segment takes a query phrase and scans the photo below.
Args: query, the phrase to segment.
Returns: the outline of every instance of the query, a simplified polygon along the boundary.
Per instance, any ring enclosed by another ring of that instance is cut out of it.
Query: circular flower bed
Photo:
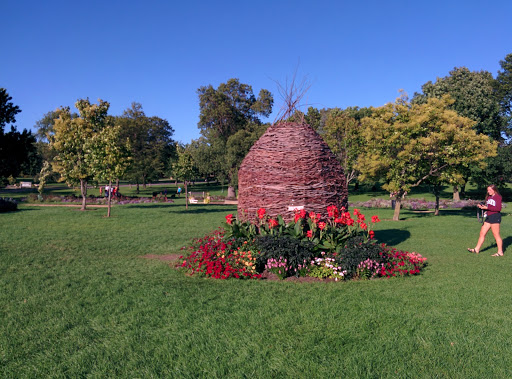
[[[336,280],[367,279],[413,275],[419,274],[426,265],[426,259],[419,254],[397,250],[376,242],[371,226],[380,221],[377,216],[372,216],[368,222],[365,216],[356,208],[351,215],[343,209],[339,210],[334,206],[328,206],[327,211],[328,216],[325,220],[318,214],[297,209],[293,222],[286,223],[281,216],[273,218],[267,215],[265,209],[261,208],[257,211],[258,222],[238,221],[233,214],[226,215],[226,228],[217,230],[203,238],[193,241],[192,245],[183,249],[186,251],[180,258],[178,266],[189,274],[220,279],[235,278],[253,278],[258,279],[272,274],[280,279],[305,277]]]

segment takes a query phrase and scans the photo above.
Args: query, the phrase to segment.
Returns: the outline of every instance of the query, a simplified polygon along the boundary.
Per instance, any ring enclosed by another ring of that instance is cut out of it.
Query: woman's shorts
[[[500,224],[501,222],[501,213],[496,213],[494,214],[489,215],[485,218],[485,222],[487,223],[494,224]]]

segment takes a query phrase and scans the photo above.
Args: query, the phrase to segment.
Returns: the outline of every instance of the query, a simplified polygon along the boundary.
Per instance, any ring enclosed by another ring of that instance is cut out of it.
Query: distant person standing
[[[178,197],[180,197],[182,190],[181,186],[180,188],[179,186],[177,190]]]
[[[108,198],[110,190],[110,186],[108,185],[105,186],[105,190],[104,194],[106,198],[107,196]]]
[[[482,245],[483,245],[487,232],[491,229],[497,245],[497,252],[491,256],[495,257],[504,256],[503,247],[503,242],[500,233],[501,214],[502,204],[502,197],[498,191],[497,187],[494,185],[490,185],[487,189],[487,194],[485,203],[481,204],[478,204],[478,208],[485,210],[484,215],[485,219],[480,231],[479,239],[475,248],[468,248],[468,251],[474,253],[478,254]]]

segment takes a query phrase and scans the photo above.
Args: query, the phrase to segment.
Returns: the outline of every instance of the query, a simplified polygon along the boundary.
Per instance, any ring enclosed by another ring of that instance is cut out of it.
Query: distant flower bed
[[[424,210],[435,209],[435,201],[428,201],[424,199],[406,198],[401,200],[401,206],[403,209],[418,210]],[[442,199],[439,203],[439,209],[461,209],[476,208],[477,204],[482,200],[469,200],[451,201]],[[350,207],[376,208],[391,208],[392,204],[391,200],[386,199],[375,198],[364,202],[350,202]]]
[[[219,279],[238,278],[259,278],[273,276],[280,279],[307,277],[338,281],[343,280],[416,275],[426,266],[426,259],[419,254],[400,251],[376,242],[370,226],[380,221],[376,215],[367,221],[365,216],[357,209],[350,213],[330,205],[326,219],[312,212],[308,213],[304,210],[297,211],[292,222],[286,224],[281,216],[269,217],[263,208],[258,210],[258,222],[254,223],[238,221],[233,214],[226,215],[226,226],[200,239],[195,240],[191,246],[184,248],[185,252],[180,258],[178,266],[188,274]]]
[[[47,195],[29,194],[24,200],[30,203],[37,203],[41,202],[48,203],[82,203],[82,197],[71,195],[62,196],[52,195]],[[157,196],[152,198],[144,197],[130,197],[122,195],[120,196],[114,196],[110,199],[112,204],[129,204],[152,203],[173,203],[173,199],[166,199],[162,196]],[[87,204],[107,204],[108,199],[105,197],[97,197],[92,195],[87,197]]]

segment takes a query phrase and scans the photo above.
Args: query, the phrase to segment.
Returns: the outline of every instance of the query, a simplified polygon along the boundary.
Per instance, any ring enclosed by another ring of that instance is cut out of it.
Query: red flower
[[[353,213],[356,217],[357,216],[360,214],[360,211],[356,208],[355,208]]]
[[[316,222],[316,215],[313,211],[309,213],[309,217],[311,218],[313,222]]]
[[[278,222],[274,219],[269,219],[268,222],[269,228],[273,228],[279,225]]]
[[[328,216],[332,218],[334,218],[338,217],[339,212],[337,207],[334,205],[332,205],[327,207]]]
[[[379,220],[378,216],[374,215],[373,217],[372,215],[371,221],[372,219],[372,223],[376,223],[380,222],[380,218]]]
[[[312,230],[308,230],[306,235],[307,235],[308,238],[312,238],[313,236]]]
[[[373,239],[375,234],[373,230],[371,230],[370,229],[369,234],[370,239]]]
[[[367,224],[363,222],[361,222],[360,225],[361,229],[366,230],[367,230]]]
[[[232,223],[233,218],[233,214],[229,214],[226,216],[225,217],[227,224],[231,225]]]
[[[257,211],[257,212],[259,219],[263,219],[265,215],[266,211],[265,208],[259,208]]]
[[[297,224],[298,220],[303,219],[305,218],[307,214],[305,210],[303,209],[301,210],[295,210],[295,224],[296,222]]]
[[[319,222],[318,225],[319,229],[322,230],[326,227],[326,223],[324,222]]]

